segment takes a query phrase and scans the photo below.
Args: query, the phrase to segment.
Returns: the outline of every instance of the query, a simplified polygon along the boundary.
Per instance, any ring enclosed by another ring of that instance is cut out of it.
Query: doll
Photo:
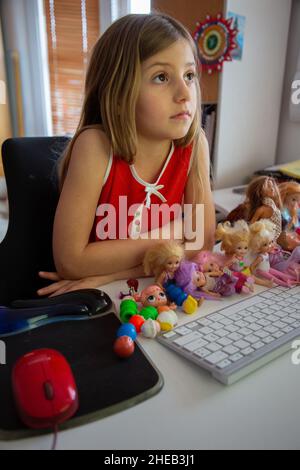
[[[292,253],[285,251],[278,245],[274,244],[273,250],[270,253],[270,261],[271,267],[279,271],[283,272],[289,275],[291,279],[296,280],[298,284],[300,281],[300,246],[295,248]]]
[[[246,201],[228,215],[228,220],[233,223],[239,219],[237,218],[244,219],[249,223],[253,223],[261,219],[269,219],[276,225],[276,237],[278,238],[282,231],[282,220],[281,211],[282,205],[281,198],[278,186],[276,182],[273,178],[264,176],[259,176],[252,181],[248,186],[246,192]]]
[[[224,267],[228,267],[231,270],[233,275],[237,278],[236,288],[236,292],[240,293],[242,292],[247,294],[254,291],[253,285],[254,281],[259,284],[270,287],[270,282],[252,276],[246,256],[249,250],[249,245],[250,233],[248,225],[243,219],[239,221],[235,222],[233,226],[228,222],[218,224],[216,235],[217,240],[221,240],[221,248],[227,257],[227,261]]]
[[[129,296],[133,297],[136,293],[137,295],[139,283],[137,279],[130,279],[128,280],[127,281],[127,285],[129,289],[129,292],[124,294],[123,292],[120,292],[119,297],[121,300]]]
[[[283,207],[282,208],[283,231],[279,240],[280,245],[285,249],[291,251],[296,247],[300,245],[300,238],[296,231],[300,228],[299,217],[300,189],[300,185],[296,182],[291,181],[289,182],[281,183],[279,186],[282,202]]]
[[[206,285],[207,283],[204,273],[200,271],[196,263],[189,261],[182,261],[178,269],[175,274],[174,278],[176,285],[182,288],[186,294],[192,295],[191,296],[196,299],[200,299],[203,298],[209,300],[214,300],[221,297],[220,293],[216,293],[209,290]]]
[[[143,290],[140,294],[135,294],[134,297],[135,300],[143,305],[143,307],[152,306],[156,308],[159,314],[163,311],[174,310],[178,307],[175,303],[169,304],[167,297],[164,291],[160,286],[156,285],[151,285]]]
[[[206,278],[206,288],[211,291],[217,293],[221,294],[223,296],[228,296],[232,295],[236,292],[235,287],[237,282],[237,278],[232,275],[230,271],[225,273],[222,267],[225,267],[226,261],[226,257],[220,254],[207,251],[202,251],[196,256],[195,261],[198,265],[200,271],[203,272]]]
[[[146,252],[143,262],[144,270],[146,275],[154,275],[156,284],[162,287],[173,281],[175,273],[184,257],[184,249],[178,242],[172,241],[165,241],[167,242],[160,243]]]
[[[254,274],[260,277],[272,280],[276,284],[286,287],[290,287],[297,283],[289,275],[281,271],[271,268],[270,261],[270,254],[273,249],[275,230],[274,224],[268,219],[263,219],[249,226],[251,235],[250,240],[250,249],[254,257],[254,260],[251,265],[251,269]]]

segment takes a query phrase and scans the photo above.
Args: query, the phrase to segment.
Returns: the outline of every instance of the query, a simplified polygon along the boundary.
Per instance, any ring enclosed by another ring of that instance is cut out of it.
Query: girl
[[[163,226],[162,221],[157,224],[149,222],[151,205],[164,203],[169,207],[183,203],[193,205],[193,227],[195,226],[196,204],[203,203],[205,219],[204,237],[206,249],[211,249],[214,243],[215,215],[210,185],[208,144],[201,127],[201,109],[198,56],[193,40],[188,32],[179,22],[164,14],[128,15],[115,22],[100,38],[94,46],[86,77],[84,103],[77,131],[62,158],[59,169],[61,192],[54,223],[53,236],[53,253],[58,273],[39,273],[43,277],[57,282],[37,292],[41,295],[60,293],[85,287],[96,287],[120,279],[141,277],[143,273],[142,261],[145,251],[159,243],[159,236],[154,237],[153,230]],[[128,215],[121,200],[123,196],[132,210]],[[176,221],[174,215],[169,218],[170,229],[175,229]]]

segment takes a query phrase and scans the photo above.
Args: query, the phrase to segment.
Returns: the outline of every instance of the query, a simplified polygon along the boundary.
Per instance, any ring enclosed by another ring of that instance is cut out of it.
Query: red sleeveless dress
[[[188,176],[191,161],[192,145],[185,147],[176,147],[172,143],[172,147],[161,172],[155,183],[151,184],[144,181],[137,174],[134,165],[130,165],[115,155],[111,155],[105,177],[96,212],[95,220],[90,237],[90,242],[112,239],[138,238],[139,234],[162,226],[180,215],[184,192]],[[164,219],[164,215],[169,216],[169,220]]]

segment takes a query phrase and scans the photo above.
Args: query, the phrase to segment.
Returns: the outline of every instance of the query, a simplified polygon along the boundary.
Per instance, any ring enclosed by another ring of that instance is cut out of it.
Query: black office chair
[[[4,239],[0,245],[0,305],[7,305],[15,299],[37,298],[36,290],[51,283],[38,277],[38,270],[55,271],[55,267],[52,253],[52,240],[53,222],[59,195],[56,168],[57,160],[70,138],[65,137],[35,137],[33,138],[14,138],[6,140],[2,146],[3,166],[7,184],[9,207],[9,219],[8,230]]]

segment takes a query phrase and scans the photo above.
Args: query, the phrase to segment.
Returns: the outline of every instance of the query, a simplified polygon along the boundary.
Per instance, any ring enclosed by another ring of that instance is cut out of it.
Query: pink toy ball
[[[138,314],[131,316],[129,323],[133,324],[135,326],[137,334],[138,333],[140,333],[141,329],[142,326],[145,321],[145,318],[140,315],[136,315]]]
[[[116,355],[121,358],[127,358],[131,356],[134,352],[135,347],[134,342],[129,336],[122,336],[118,338],[117,338],[115,342],[114,343],[113,349]]]
[[[151,338],[155,338],[159,333],[161,329],[160,325],[158,321],[151,319],[149,319],[145,321],[141,327],[141,332],[144,337]]]

